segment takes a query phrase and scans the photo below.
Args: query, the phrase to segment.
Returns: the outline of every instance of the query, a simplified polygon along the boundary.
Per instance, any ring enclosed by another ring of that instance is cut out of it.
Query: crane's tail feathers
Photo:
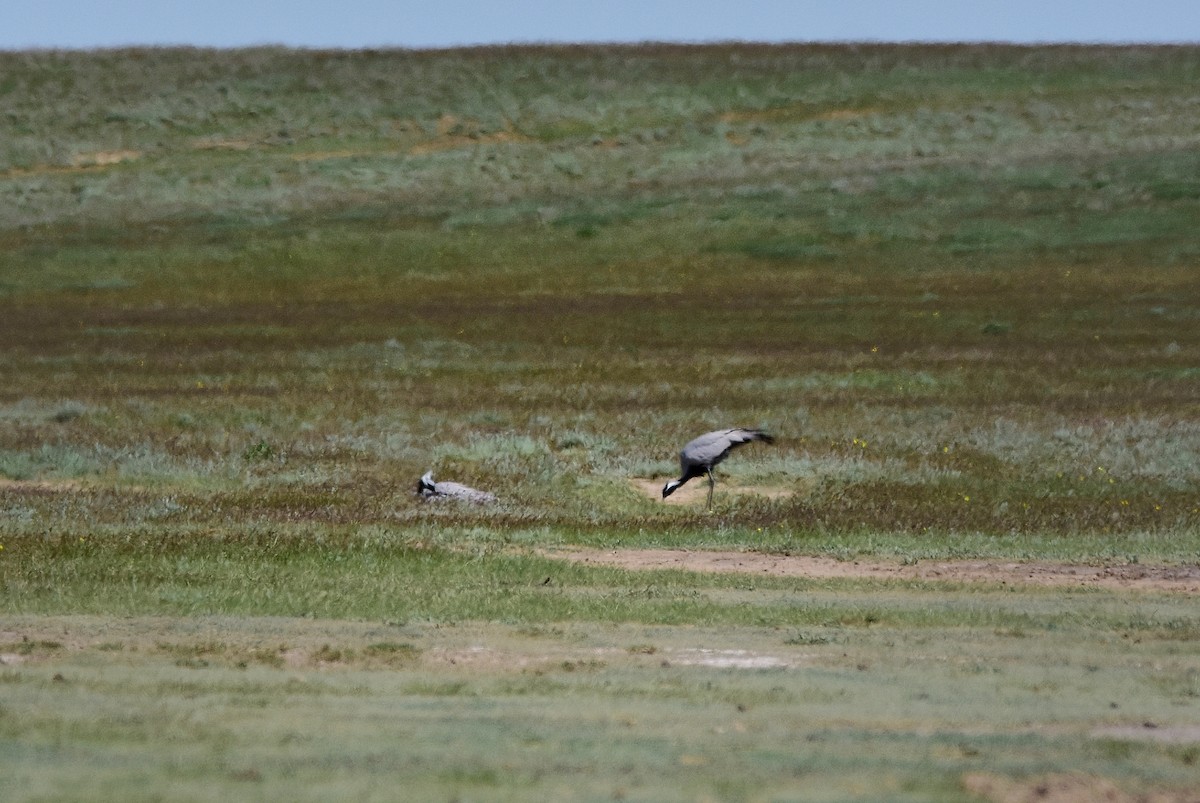
[[[775,438],[763,430],[753,429],[742,429],[740,431],[743,437],[741,442],[762,441],[769,444],[773,443]]]

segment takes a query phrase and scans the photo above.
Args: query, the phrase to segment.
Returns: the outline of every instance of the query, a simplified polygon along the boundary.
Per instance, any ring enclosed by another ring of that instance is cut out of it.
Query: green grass
[[[1199,150],[1193,110],[1200,58],[1196,47],[736,46],[526,47],[420,52],[160,49],[0,54],[0,656],[0,791],[6,799],[391,797],[400,778],[416,797],[696,799],[965,800],[982,772],[1032,791],[1070,772],[1138,794],[1194,787],[1197,621],[1187,594],[625,572],[551,561],[537,550],[562,545],[748,550],[907,562],[954,558],[1194,565],[1200,558],[1200,430],[1197,426]],[[720,467],[715,511],[666,505],[631,484],[675,475],[679,446],[703,430],[732,425],[768,427],[777,443],[745,449]],[[424,505],[411,491],[425,470],[496,492],[497,506]],[[795,661],[786,669],[722,669],[679,662],[698,649],[742,649]],[[1155,741],[1136,729],[1148,720],[1176,739]]]
[[[52,614],[68,611],[92,614],[188,616],[269,616],[410,621],[497,621],[538,624],[568,621],[694,625],[821,624],[853,617],[863,601],[848,601],[844,610],[826,590],[847,584],[781,578],[660,572],[645,581],[618,569],[574,566],[555,559],[524,554],[520,546],[551,543],[565,536],[561,530],[524,532],[502,538],[483,528],[429,527],[417,531],[388,528],[261,527],[245,524],[207,530],[163,524],[152,527],[5,539],[4,609],[13,613]],[[1137,561],[1163,547],[1148,539],[1122,541],[1123,553],[1091,540],[1068,546],[1021,541],[1005,558],[1052,557]],[[905,559],[932,558],[915,543],[872,543],[864,539],[828,539],[813,543],[789,541],[789,545],[850,559],[864,555],[890,555],[899,548]],[[1028,612],[1007,613],[1006,591],[984,607],[969,606],[967,619],[945,611],[927,620],[946,626],[1010,626],[1033,623]],[[910,610],[894,601],[875,618],[898,617],[891,624],[926,623],[931,600],[917,594]],[[735,531],[698,542],[714,546],[745,544],[751,535]],[[612,534],[608,546],[643,544],[643,539]],[[1052,630],[1057,612],[1052,609],[1036,627]],[[767,548],[779,542],[768,533],[761,538]],[[830,599],[823,605],[812,605],[812,594]],[[1099,618],[1098,626],[1115,627],[1117,623]],[[1018,607],[1031,604],[1021,598],[1011,603]],[[666,542],[695,545],[696,539]]]
[[[1185,724],[1197,690],[1184,642],[1142,631],[1118,629],[1097,653],[1086,608],[1127,605],[1118,597],[1089,595],[1058,612],[1059,625],[1048,639],[1035,627],[921,627],[870,620],[794,627],[715,628],[588,625],[577,621],[549,628],[210,618],[135,620],[17,618],[9,623],[22,633],[44,627],[72,643],[37,642],[3,676],[6,717],[0,722],[13,764],[3,783],[16,795],[82,799],[136,788],[169,789],[185,798],[379,796],[402,778],[409,793],[426,796],[688,799],[704,793],[735,799],[801,795],[809,799],[968,800],[962,779],[980,771],[1036,779],[1068,771],[1132,789],[1184,789],[1195,772],[1196,748],[1107,735],[1107,728],[1151,722],[1161,734]],[[723,668],[703,662],[757,659],[777,661],[768,669]],[[1014,606],[1045,604],[1043,595],[1007,594]],[[1188,601],[1161,597],[1154,603],[1183,613]],[[873,596],[873,591],[842,588],[838,599]]]

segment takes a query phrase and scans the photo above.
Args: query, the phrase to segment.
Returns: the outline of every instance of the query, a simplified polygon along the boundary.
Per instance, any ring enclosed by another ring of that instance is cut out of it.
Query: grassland
[[[904,561],[965,558],[1193,566],[1200,560],[1200,136],[1200,50],[1192,47],[726,46],[343,52],[162,50],[0,53],[0,756],[5,799],[393,799],[401,786],[422,799],[1001,799],[1014,789],[1195,799],[1200,661],[1194,594],[991,584],[718,576],[569,565],[543,552],[560,546],[703,548]],[[779,439],[722,465],[715,509],[661,504],[632,482],[672,476],[679,446],[699,431],[732,424],[768,427]],[[411,488],[425,470],[496,492],[494,507],[422,504]],[[762,658],[764,666],[691,661],[709,654]]]

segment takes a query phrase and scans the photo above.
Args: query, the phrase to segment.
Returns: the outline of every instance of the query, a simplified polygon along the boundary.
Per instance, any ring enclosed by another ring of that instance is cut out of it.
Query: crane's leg
[[[707,508],[710,512],[712,508],[713,492],[715,485],[715,479],[710,468],[707,473],[709,482],[709,487],[707,503]]]

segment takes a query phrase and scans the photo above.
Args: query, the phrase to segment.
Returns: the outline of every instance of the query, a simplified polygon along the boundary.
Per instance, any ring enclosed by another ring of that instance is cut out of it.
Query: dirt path
[[[1169,566],[1130,564],[1097,565],[991,560],[926,560],[911,564],[873,560],[842,560],[820,557],[724,551],[697,551],[666,549],[602,549],[564,548],[543,551],[546,556],[594,565],[612,566],[629,569],[674,569],[702,572],[728,572],[785,577],[924,580],[954,582],[986,582],[1010,585],[1091,587],[1200,594],[1200,565]]]

